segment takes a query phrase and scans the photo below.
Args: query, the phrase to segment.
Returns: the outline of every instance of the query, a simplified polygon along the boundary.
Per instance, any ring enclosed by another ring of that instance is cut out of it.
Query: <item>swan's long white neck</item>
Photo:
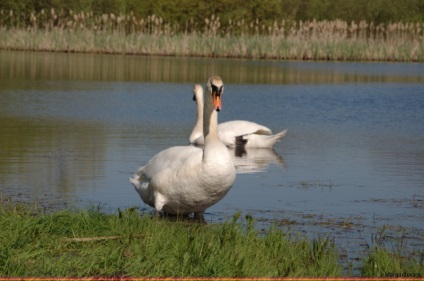
[[[214,165],[211,163],[227,163],[229,156],[228,150],[225,145],[221,142],[218,130],[218,114],[217,109],[221,109],[221,97],[223,86],[221,78],[214,76],[216,77],[211,77],[207,84],[205,98],[203,113],[203,125],[204,145],[204,149],[203,160],[211,165]],[[213,96],[219,96],[215,101]],[[211,93],[218,90],[219,92]]]
[[[198,137],[203,137],[203,109],[204,105],[203,100],[203,88],[199,85],[195,85],[194,92],[194,96],[196,100],[197,114],[196,122],[194,127],[190,136],[190,143],[194,143],[196,139],[200,138]]]
[[[213,104],[212,97],[208,92],[205,97],[206,101],[204,104],[203,125],[203,133],[205,140],[205,145],[209,142],[221,141],[220,140],[218,130],[218,114],[216,110],[214,109]]]

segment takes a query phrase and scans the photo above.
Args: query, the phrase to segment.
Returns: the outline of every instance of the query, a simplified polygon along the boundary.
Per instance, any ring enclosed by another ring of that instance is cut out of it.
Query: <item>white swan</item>
[[[282,131],[276,134],[272,134],[272,131],[268,128],[262,125],[253,122],[242,120],[235,120],[222,123],[219,124],[218,128],[221,141],[228,147],[244,147],[267,148],[272,148],[276,142],[280,141],[286,134],[287,130]],[[194,127],[189,139],[190,144],[199,145],[204,145],[203,130],[203,121],[202,117],[203,113],[203,88],[199,85],[195,85],[193,99],[197,105],[197,119]]]
[[[191,146],[178,146],[169,148],[158,153],[143,166],[139,168],[134,176],[130,181],[145,203],[155,208],[157,212],[186,215],[192,213],[198,218],[203,219],[204,211],[224,197],[235,181],[236,173],[232,158],[226,146],[220,141],[218,133],[218,112],[222,107],[221,101],[223,90],[223,80],[217,76],[212,76],[207,83],[207,93],[203,116],[205,143],[203,148]]]

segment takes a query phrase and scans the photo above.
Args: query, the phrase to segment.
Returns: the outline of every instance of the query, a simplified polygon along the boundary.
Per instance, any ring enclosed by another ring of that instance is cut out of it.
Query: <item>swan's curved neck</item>
[[[203,136],[203,106],[204,108],[203,101],[203,95],[200,96],[202,97],[198,97],[196,98],[197,114],[197,120],[194,127],[192,132],[190,136],[190,143],[194,143],[195,140],[200,137]]]

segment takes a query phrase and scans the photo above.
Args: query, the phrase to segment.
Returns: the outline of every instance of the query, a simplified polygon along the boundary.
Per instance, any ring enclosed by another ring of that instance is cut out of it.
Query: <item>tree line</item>
[[[271,26],[278,21],[295,22],[315,20],[319,21],[339,19],[350,23],[364,21],[375,24],[387,24],[393,22],[409,22],[420,23],[424,22],[424,0],[418,0],[290,0],[219,0],[213,1],[197,0],[73,0],[0,0],[0,9],[3,18],[2,22],[4,26],[12,25],[14,20],[18,19],[22,25],[29,24],[31,12],[37,14],[54,9],[58,14],[66,17],[76,13],[84,12],[96,15],[129,15],[139,18],[145,18],[154,15],[170,25],[179,27],[179,31],[185,31],[188,27],[202,29],[208,24],[207,19],[214,18],[219,20],[220,27],[233,26],[237,23],[249,24],[253,23],[260,26]]]

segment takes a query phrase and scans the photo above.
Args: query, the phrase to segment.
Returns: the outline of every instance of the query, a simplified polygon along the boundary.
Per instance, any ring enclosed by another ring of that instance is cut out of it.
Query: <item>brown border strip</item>
[[[424,277],[83,277],[79,278],[75,277],[0,277],[0,281],[98,281],[102,280],[105,281],[179,281],[402,281],[424,281]]]

